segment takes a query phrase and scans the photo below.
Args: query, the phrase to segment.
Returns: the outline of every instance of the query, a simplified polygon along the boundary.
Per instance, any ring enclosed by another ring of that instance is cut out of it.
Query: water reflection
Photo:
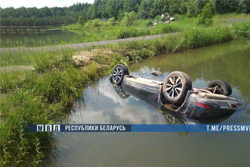
[[[199,120],[187,117],[175,111],[176,109],[175,107],[170,104],[163,104],[159,103],[159,96],[157,92],[151,93],[153,92],[143,92],[142,94],[142,91],[137,89],[133,89],[133,90],[129,88],[124,85],[120,86],[113,84],[114,89],[115,89],[117,94],[122,98],[126,97],[126,98],[130,95],[138,99],[140,99],[146,102],[152,106],[159,112],[163,115],[165,119],[167,124],[199,124],[206,123],[215,124],[219,123],[223,121],[231,115],[231,114],[226,115],[218,117],[211,119],[212,118],[208,119]]]
[[[73,111],[69,121],[67,122],[74,123],[119,123],[149,123],[147,124],[154,123],[165,123],[165,120],[160,113],[156,112],[155,113],[156,109],[152,106],[148,105],[146,102],[138,100],[138,99],[130,97],[126,94],[121,95],[121,92],[117,93],[118,90],[113,88],[109,81],[108,77],[106,77],[101,80],[95,85],[90,86],[87,90],[84,91],[83,98],[85,99],[84,104],[81,98],[76,102],[75,111]]]

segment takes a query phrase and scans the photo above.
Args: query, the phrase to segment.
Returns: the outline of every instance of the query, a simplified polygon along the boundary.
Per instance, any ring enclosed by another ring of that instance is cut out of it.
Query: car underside
[[[224,81],[217,80],[210,82],[206,88],[200,89],[192,88],[192,83],[190,77],[186,73],[178,71],[171,72],[165,79],[163,82],[140,77],[129,74],[128,68],[124,65],[118,64],[114,69],[113,73],[111,74],[110,81],[124,91],[123,96],[126,96],[126,94],[134,95],[150,103],[155,103],[154,106],[167,109],[181,114],[187,117],[198,119],[210,118],[211,117],[229,114],[235,111],[241,105],[239,99],[229,96],[232,94],[232,90],[229,84]]]

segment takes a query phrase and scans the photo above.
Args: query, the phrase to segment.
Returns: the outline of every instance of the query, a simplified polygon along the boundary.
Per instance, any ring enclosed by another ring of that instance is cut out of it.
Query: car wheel
[[[124,76],[125,75],[129,75],[129,73],[128,69],[125,65],[119,64],[114,68],[114,69],[112,73],[112,82],[115,84],[120,85],[122,83]]]
[[[163,92],[165,99],[171,103],[176,105],[180,105],[184,102],[187,92],[192,89],[192,83],[190,77],[185,73],[177,71],[175,71],[171,73],[165,78],[163,86]]]
[[[211,82],[208,85],[208,89],[212,91],[212,93],[225,95],[226,96],[230,96],[232,94],[232,90],[230,85],[226,82],[221,80],[215,80]]]

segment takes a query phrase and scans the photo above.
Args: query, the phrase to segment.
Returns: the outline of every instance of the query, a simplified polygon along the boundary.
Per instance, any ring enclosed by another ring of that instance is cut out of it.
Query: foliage
[[[244,13],[249,14],[250,12],[250,1],[248,0],[240,0],[238,8],[238,12],[240,13]]]
[[[83,26],[85,22],[84,21],[83,17],[81,15],[78,20],[78,24],[79,24]]]
[[[236,12],[238,10],[239,4],[239,0],[214,0],[212,1],[213,3],[213,7],[214,5],[215,12],[220,14],[229,13]]]
[[[233,25],[233,29],[236,35],[236,36],[243,37],[250,37],[250,21],[245,21],[247,22],[234,23]]]
[[[32,8],[27,8],[23,7],[15,9],[13,7],[7,8],[4,9],[0,8],[0,25],[3,26],[36,26],[55,25],[75,23],[76,23],[79,16],[87,16],[87,11],[90,6],[90,4],[84,3],[79,3],[73,5],[69,7],[62,7],[64,8],[55,7],[51,8],[45,7],[39,9],[34,7]]]
[[[125,15],[123,21],[124,22],[126,26],[130,26],[131,25],[136,21],[137,17],[136,13],[135,12],[131,12],[129,13],[125,13]]]
[[[107,21],[109,21],[109,25],[114,26],[116,24],[115,19],[114,17],[111,18]]]
[[[138,8],[140,0],[125,0],[124,3],[124,8],[125,12],[127,12],[128,13],[133,11],[137,13],[138,12]]]
[[[148,19],[145,24],[148,28],[149,27],[153,25],[153,20],[149,19]]]
[[[189,17],[195,17],[199,15],[207,2],[211,3],[211,7],[212,11],[220,14],[227,13],[235,12],[242,13],[250,13],[250,0],[95,0],[93,4],[81,3],[76,4],[69,7],[58,8],[58,7],[51,8],[45,7],[40,9],[34,8],[26,8],[22,7],[17,9],[11,8],[0,9],[0,16],[1,14],[0,23],[1,26],[34,26],[57,25],[66,24],[77,23],[80,16],[84,17],[84,22],[89,19],[94,19],[113,18],[120,20],[124,17],[125,13],[135,12],[140,19],[154,18],[158,15],[160,15],[166,12],[170,13],[171,15],[180,14],[185,14]]]
[[[153,7],[152,9],[153,5],[153,2],[155,1],[149,0],[143,0],[139,7],[138,16],[140,19],[144,19],[151,18],[153,17],[152,13]]]
[[[189,0],[187,3],[187,15],[186,13],[187,17],[191,18],[189,17],[196,17],[197,15],[197,9],[195,4],[195,0]]]
[[[168,0],[169,10],[169,11],[171,15],[178,14],[185,14],[187,9],[186,8],[185,4],[183,0]]]
[[[198,17],[197,24],[199,25],[203,25],[208,26],[212,25],[213,22],[212,17],[213,16],[211,8],[210,3],[207,3],[203,9],[202,12]]]
[[[152,13],[152,17],[157,17],[155,16],[160,15],[167,12],[169,13],[169,7],[168,0],[155,0],[153,4]]]
[[[101,22],[100,19],[95,19],[92,21],[92,25],[95,27],[100,27],[101,26]]]

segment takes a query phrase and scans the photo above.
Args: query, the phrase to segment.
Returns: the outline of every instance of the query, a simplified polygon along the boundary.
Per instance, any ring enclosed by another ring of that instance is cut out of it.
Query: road
[[[61,45],[50,46],[34,47],[25,47],[7,48],[0,48],[0,50],[2,53],[6,53],[10,52],[14,53],[19,52],[26,52],[35,51],[35,52],[43,50],[46,51],[55,51],[63,49],[70,49],[79,50],[87,47],[96,46],[106,45],[111,44],[115,44],[121,42],[133,41],[138,40],[144,40],[155,39],[163,37],[167,35],[175,34],[177,33],[169,33],[171,34],[167,34],[153,35],[141,37],[137,37],[122,39],[113,40],[103,41],[94,42],[84,43],[73,44]]]

